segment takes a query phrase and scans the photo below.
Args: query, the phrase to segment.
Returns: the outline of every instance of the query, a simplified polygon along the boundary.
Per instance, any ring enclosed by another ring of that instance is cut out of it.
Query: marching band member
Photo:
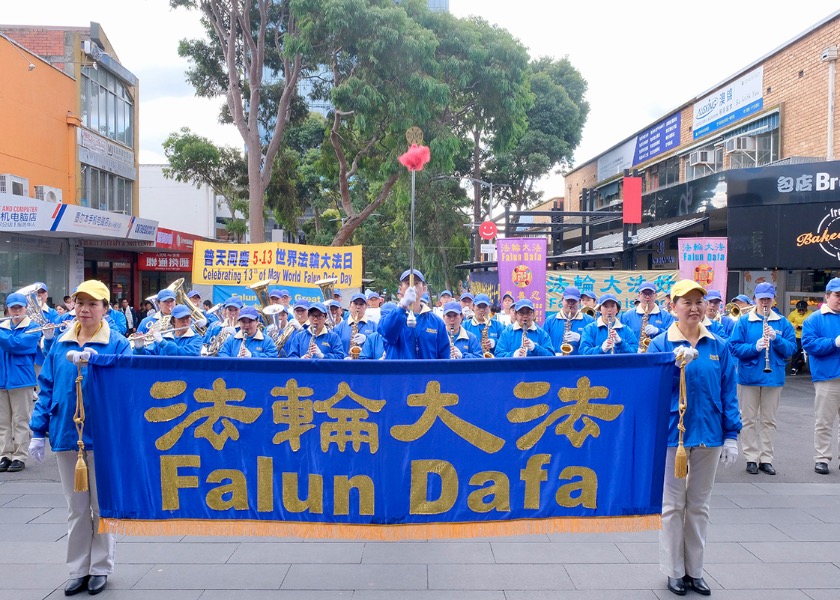
[[[376,291],[371,291],[366,295],[367,305],[366,316],[368,320],[374,324],[378,324],[379,319],[381,315],[382,298]]]
[[[39,379],[40,392],[30,423],[32,434],[30,453],[39,463],[44,460],[45,438],[48,433],[51,447],[56,454],[60,479],[68,508],[67,563],[71,578],[65,586],[65,595],[73,595],[85,589],[93,596],[103,590],[114,567],[115,535],[99,532],[99,514],[93,440],[90,427],[84,428],[85,459],[88,467],[89,491],[74,492],[74,481],[78,450],[78,435],[74,422],[77,399],[76,388],[77,364],[85,365],[91,354],[131,354],[129,343],[123,336],[112,330],[104,319],[108,306],[110,293],[104,282],[89,280],[82,283],[75,292],[76,325],[55,341],[47,357]],[[84,377],[81,383],[86,411],[90,414],[90,378]]]
[[[597,297],[593,291],[588,290],[584,290],[580,292],[581,310],[586,309],[590,309],[595,312],[597,317],[598,301]]]
[[[377,331],[373,331],[367,338],[362,347],[362,350],[359,356],[359,360],[380,360],[385,358],[386,350],[386,342],[384,337]],[[395,303],[386,303],[379,309],[382,317],[399,308]]]
[[[450,359],[478,358],[482,358],[483,354],[482,349],[477,337],[461,326],[462,318],[462,309],[459,303],[455,302],[450,302],[444,308],[444,320],[450,340]]]
[[[600,314],[598,318],[585,327],[582,332],[579,353],[585,355],[625,353],[636,353],[638,349],[638,341],[630,328],[622,324],[618,317],[620,306],[618,298],[612,293],[602,295],[599,304]]]
[[[741,426],[736,393],[734,363],[724,340],[709,332],[701,323],[705,313],[704,288],[692,280],[681,280],[672,287],[673,303],[679,319],[651,341],[649,352],[674,352],[678,365],[685,361],[685,381],[687,389],[687,404],[683,418],[684,429],[683,444],[687,454],[688,478],[676,478],[675,465],[679,435],[680,378],[677,369],[673,380],[662,511],[662,529],[660,533],[660,569],[668,576],[668,589],[678,595],[685,595],[687,587],[705,596],[712,593],[703,577],[704,549],[709,520],[709,508],[718,462],[728,467],[736,462],[738,454],[737,439]]]
[[[792,369],[790,374],[795,375],[803,368],[805,362],[805,357],[803,352],[801,340],[804,322],[812,313],[808,308],[808,303],[804,300],[799,300],[795,306],[795,310],[788,315],[787,319],[792,325],[795,331],[797,348],[795,353],[791,362]]]
[[[549,317],[544,324],[544,329],[549,335],[558,356],[563,355],[561,348],[567,343],[573,349],[567,354],[572,355],[580,354],[579,349],[581,341],[581,334],[585,327],[594,322],[594,318],[583,313],[580,309],[581,294],[576,287],[569,286],[564,290],[562,308],[553,317]]]
[[[310,302],[304,299],[300,299],[295,302],[293,307],[291,316],[289,318],[289,323],[294,327],[295,331],[286,343],[285,349],[288,355],[292,348],[296,347],[296,339],[299,335],[308,334],[310,323],[308,319],[308,310],[310,306]]]
[[[515,319],[512,318],[512,312],[514,300],[512,295],[507,291],[503,296],[501,302],[501,309],[496,318],[504,327],[510,326]]]
[[[386,359],[448,359],[450,355],[449,339],[444,322],[432,312],[430,308],[419,301],[426,288],[425,281],[422,273],[416,268],[413,272],[414,278],[414,287],[409,286],[410,270],[403,272],[400,278],[399,294],[401,294],[400,309],[381,317],[378,330],[386,340]],[[414,328],[408,325],[408,311],[413,313],[416,320]]]
[[[290,292],[286,289],[281,289],[279,297],[281,304],[291,310],[291,296]]]
[[[159,310],[154,314],[143,319],[137,329],[137,333],[147,333],[150,326],[157,321],[163,316],[170,316],[176,302],[175,296],[174,292],[168,289],[158,291],[157,299]]]
[[[453,296],[450,291],[445,289],[439,293],[435,306],[431,308],[433,312],[442,319],[443,317],[443,310],[445,305],[452,301]]]
[[[814,434],[815,456],[815,473],[827,475],[832,455],[831,450],[836,421],[840,412],[840,278],[832,278],[826,286],[824,302],[819,311],[813,314],[803,323],[802,346],[809,356],[809,366],[815,390],[815,429]]]
[[[348,319],[340,322],[333,330],[340,337],[347,358],[352,358],[350,355],[351,346],[361,348],[370,334],[376,331],[376,324],[366,318],[367,304],[367,300],[363,293],[356,293],[352,295],[349,310],[350,314]],[[355,328],[355,335],[353,332]]]
[[[333,328],[334,327],[340,324],[344,319],[344,311],[340,304],[338,300],[332,300],[324,303],[330,312],[330,315]]]
[[[289,343],[291,347],[288,353],[288,357],[308,359],[314,358],[323,359],[344,359],[345,355],[341,341],[336,333],[325,326],[328,308],[322,303],[318,302],[311,305],[308,310],[309,321],[310,325],[308,331],[302,330],[292,337]]]
[[[705,299],[706,311],[701,322],[704,327],[712,333],[726,340],[730,337],[726,334],[726,329],[722,323],[716,320],[712,320],[709,316],[709,306],[708,295]],[[715,293],[720,294],[715,290],[708,290],[709,294]],[[731,319],[726,319],[729,321],[734,323]]]
[[[247,306],[240,310],[237,319],[239,326],[239,331],[227,338],[218,354],[219,357],[259,358],[278,358],[276,347],[272,340],[265,337],[259,328],[260,316],[255,307]]]
[[[786,363],[796,348],[794,331],[789,322],[771,310],[775,295],[775,289],[771,283],[759,283],[754,290],[757,309],[739,319],[729,340],[730,350],[738,361],[737,380],[742,422],[741,443],[748,473],[757,474],[760,470],[769,475],[777,474],[772,464],[776,426],[776,412],[785,378]]]
[[[140,355],[191,356],[199,356],[204,339],[191,328],[191,311],[185,305],[178,305],[171,311],[172,319],[170,325],[173,330],[167,333],[162,333],[158,331],[153,331],[153,340],[151,344],[142,336],[134,337],[134,353]]]
[[[477,337],[481,345],[482,352],[494,355],[496,346],[501,335],[504,330],[504,326],[497,320],[492,318],[490,311],[490,298],[485,294],[477,294],[474,299],[474,317],[462,323],[463,327],[468,331]],[[483,332],[485,328],[487,328],[486,341]]]
[[[640,303],[635,309],[626,311],[621,318],[622,324],[630,328],[639,342],[639,351],[644,351],[642,341],[646,338],[651,340],[665,330],[673,323],[674,319],[671,314],[660,309],[656,302],[656,286],[650,282],[643,282],[639,287],[639,295]],[[644,332],[642,327],[643,321],[645,325]]]
[[[469,292],[465,292],[461,295],[459,300],[462,308],[462,314],[468,318],[472,318],[474,314],[473,306],[474,300],[474,295]]]
[[[36,282],[36,291],[39,307],[40,305],[44,318],[50,323],[55,323],[57,319],[57,312],[48,305],[48,288],[46,284],[42,282]]]
[[[212,323],[207,329],[205,333],[204,340],[204,344],[210,344],[215,337],[221,333],[224,328],[229,338],[234,335],[238,326],[238,318],[243,307],[243,301],[238,297],[232,296],[224,302],[224,316],[223,320]]]
[[[31,321],[26,312],[27,300],[23,294],[13,293],[7,296],[5,303],[11,318],[0,323],[0,472],[17,472],[23,470],[29,456],[28,451],[30,436],[29,422],[32,411],[32,391],[36,384],[34,364],[40,336],[27,331],[37,328],[37,324]]]
[[[713,331],[725,339],[730,338],[736,322],[732,319],[723,318],[721,310],[722,298],[721,293],[717,290],[708,290],[707,299],[707,309],[706,316],[711,322],[718,323],[721,327],[719,331]]]
[[[208,324],[216,323],[219,319],[216,314],[210,313],[203,307],[201,296],[199,291],[194,289],[187,292],[187,297],[192,303],[203,315]]]
[[[271,288],[268,292],[269,305],[283,305],[281,295],[282,291],[278,288]]]
[[[126,335],[127,329],[127,320],[125,314],[120,310],[110,307],[106,318],[108,318],[109,325],[116,329],[121,335]]]
[[[534,322],[535,313],[533,303],[528,299],[521,299],[513,305],[517,321],[511,326],[505,329],[501,336],[496,349],[496,357],[554,356],[555,351],[549,335]]]

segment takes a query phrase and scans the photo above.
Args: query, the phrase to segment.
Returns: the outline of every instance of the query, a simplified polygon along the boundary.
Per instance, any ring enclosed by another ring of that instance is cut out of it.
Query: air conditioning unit
[[[11,174],[0,174],[0,193],[6,193],[21,196],[29,197],[29,186],[28,179],[26,178]]]
[[[730,153],[738,151],[756,151],[756,138],[752,136],[740,136],[726,140],[725,143],[726,152]]]
[[[49,186],[42,186],[35,186],[35,195],[36,199],[53,203],[62,203],[62,189]]]
[[[706,165],[714,165],[715,161],[715,154],[714,150],[701,150],[690,153],[689,158],[689,166]]]

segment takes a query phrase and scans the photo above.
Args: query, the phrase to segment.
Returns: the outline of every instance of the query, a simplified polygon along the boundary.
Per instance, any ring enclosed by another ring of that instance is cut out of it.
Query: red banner
[[[184,253],[139,253],[138,264],[138,269],[142,271],[149,271],[188,272],[192,270],[192,255]]]
[[[625,177],[623,180],[623,222],[626,224],[642,224],[642,181],[641,177]]]

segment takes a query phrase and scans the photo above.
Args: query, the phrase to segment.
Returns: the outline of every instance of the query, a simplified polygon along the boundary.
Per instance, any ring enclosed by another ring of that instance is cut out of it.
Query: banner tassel
[[[84,453],[85,448],[83,438],[85,415],[83,400],[82,385],[83,378],[82,369],[82,363],[77,364],[76,393],[76,408],[73,420],[78,434],[78,445],[79,449],[74,474],[74,492],[87,492],[89,489],[89,475]]]
[[[682,479],[686,478],[688,469],[687,458],[687,453],[683,443],[683,435],[685,431],[684,417],[687,406],[687,395],[685,373],[686,362],[684,358],[680,365],[679,404],[679,421],[678,425],[679,435],[678,446],[676,451],[674,468],[676,478]]]

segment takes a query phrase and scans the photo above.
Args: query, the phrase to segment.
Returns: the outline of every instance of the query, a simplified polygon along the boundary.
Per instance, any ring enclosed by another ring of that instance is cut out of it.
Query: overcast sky
[[[528,48],[531,56],[568,57],[588,82],[589,117],[575,161],[586,161],[712,87],[755,60],[773,50],[837,10],[837,0],[683,3],[672,0],[566,2],[561,0],[450,0],[450,11],[457,16],[477,15],[510,31]],[[1,23],[10,24],[88,26],[90,21],[99,21],[114,47],[122,64],[140,78],[140,163],[165,162],[161,143],[169,134],[184,126],[221,144],[243,147],[236,128],[216,124],[219,102],[193,98],[192,88],[184,82],[185,62],[176,54],[179,39],[202,35],[196,12],[170,9],[166,0],[2,0]],[[563,194],[562,177],[554,176],[542,183],[546,197]]]

